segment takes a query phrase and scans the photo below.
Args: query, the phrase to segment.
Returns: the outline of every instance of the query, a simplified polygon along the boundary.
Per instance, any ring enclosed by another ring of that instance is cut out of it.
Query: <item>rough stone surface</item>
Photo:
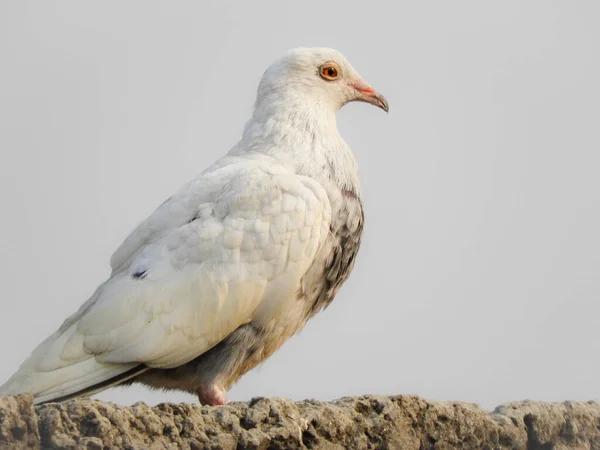
[[[221,407],[202,407],[190,404],[161,404],[152,408],[141,402],[127,407],[85,399],[33,407],[31,396],[0,398],[0,448],[18,449],[23,448],[103,450],[114,449],[265,449],[404,449],[409,450],[444,449],[523,449],[527,450],[600,449],[600,402],[567,402],[559,404],[517,402],[500,406],[490,414],[474,404],[433,402],[412,396],[368,396],[342,399],[332,402],[305,401],[297,402],[281,399],[256,398],[248,403],[234,403]]]
[[[24,396],[14,397],[0,398],[0,449],[9,448],[19,449],[22,448],[34,448],[39,444],[40,439],[36,414],[32,403],[33,397],[25,395]]]

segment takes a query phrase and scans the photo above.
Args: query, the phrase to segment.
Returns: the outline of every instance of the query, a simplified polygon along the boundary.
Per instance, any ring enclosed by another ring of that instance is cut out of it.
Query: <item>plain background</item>
[[[390,100],[390,115],[364,104],[350,104],[338,114],[339,127],[359,161],[366,211],[366,231],[355,271],[333,304],[261,367],[244,377],[229,395],[234,401],[259,396],[329,399],[358,394],[417,394],[430,399],[472,401],[489,408],[509,400],[587,400],[598,398],[600,261],[600,81],[599,1],[501,1],[362,2],[307,0],[294,2],[6,1],[0,2],[0,272],[0,382],[8,378],[32,349],[78,308],[109,273],[108,258],[133,227],[179,187],[236,143],[250,114],[258,81],[269,63],[294,46],[329,46],[341,50],[368,81]],[[97,397],[118,403],[197,400],[188,394],[151,392],[142,387],[108,390]]]

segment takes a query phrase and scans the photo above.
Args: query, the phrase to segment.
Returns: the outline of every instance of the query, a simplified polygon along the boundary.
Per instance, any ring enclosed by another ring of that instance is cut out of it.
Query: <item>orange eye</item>
[[[328,62],[321,66],[319,70],[319,73],[322,78],[328,81],[333,81],[339,78],[341,72],[338,65],[332,62]]]

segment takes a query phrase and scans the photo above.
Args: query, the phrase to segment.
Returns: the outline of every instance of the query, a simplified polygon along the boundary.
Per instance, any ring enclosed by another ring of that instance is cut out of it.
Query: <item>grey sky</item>
[[[598,398],[600,261],[600,133],[600,27],[600,3],[594,1],[410,2],[201,2],[109,1],[92,3],[75,1],[5,1],[0,4],[0,269],[2,274],[0,290],[0,383],[7,379],[32,349],[83,303],[109,272],[108,258],[129,232],[175,190],[235,144],[251,110],[258,81],[268,64],[292,46],[329,46],[341,50],[362,75],[390,100],[390,115],[363,104],[348,105],[338,116],[340,130],[355,152],[360,167],[366,213],[366,232],[354,273],[331,306],[262,366],[244,377],[229,395],[234,401],[259,396],[330,399],[363,393],[416,394],[432,399],[473,401],[487,407],[517,399],[556,400]],[[105,391],[97,397],[121,403],[197,400],[188,394],[160,393],[138,387]]]

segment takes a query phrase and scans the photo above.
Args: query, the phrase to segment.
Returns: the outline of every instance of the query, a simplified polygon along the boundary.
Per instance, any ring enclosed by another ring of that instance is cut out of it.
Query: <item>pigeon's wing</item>
[[[234,172],[243,170],[243,163],[229,165],[205,174],[185,185],[176,194],[165,201],[145,220],[138,225],[112,255],[110,262],[113,275],[128,267],[136,256],[144,247],[164,234],[178,228],[196,217],[202,205],[212,203],[221,188],[220,183],[227,183]]]
[[[116,252],[114,274],[75,315],[69,318],[57,332],[42,343],[0,391],[4,395],[32,392],[40,402],[88,391],[122,374],[133,377],[137,367],[171,368],[184,364],[211,348],[241,325],[250,322],[260,307],[261,315],[297,293],[301,279],[327,236],[331,219],[330,206],[324,189],[312,179],[292,174],[278,164],[257,164],[224,167],[202,177],[203,181],[186,186],[171,202],[180,202],[183,210],[195,202],[194,216],[181,214],[176,225],[170,217],[151,217],[123,245],[129,249]],[[166,203],[154,215],[174,210]]]

